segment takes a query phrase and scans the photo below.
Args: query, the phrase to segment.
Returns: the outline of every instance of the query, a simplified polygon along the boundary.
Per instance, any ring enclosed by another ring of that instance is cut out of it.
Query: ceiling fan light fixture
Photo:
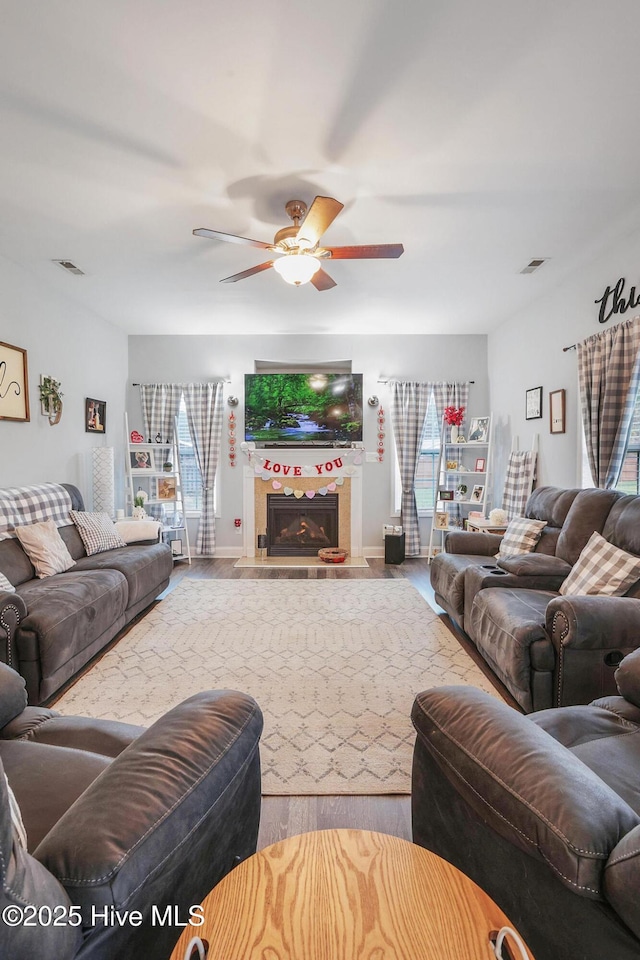
[[[320,263],[317,258],[307,254],[292,253],[284,255],[273,263],[273,267],[286,282],[293,285],[301,285],[309,282],[320,267]]]

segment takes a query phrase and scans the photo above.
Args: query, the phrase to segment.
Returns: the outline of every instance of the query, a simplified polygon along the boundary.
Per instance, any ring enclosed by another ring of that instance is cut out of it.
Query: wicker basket
[[[318,556],[324,563],[343,563],[346,559],[348,555],[347,551],[341,548],[323,548],[318,551]]]

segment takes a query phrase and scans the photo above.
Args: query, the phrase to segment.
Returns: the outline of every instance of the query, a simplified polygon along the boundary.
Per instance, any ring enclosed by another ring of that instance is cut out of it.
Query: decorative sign
[[[378,424],[377,444],[378,462],[384,462],[384,453],[385,449],[384,444],[385,433],[384,428],[385,419],[383,407],[380,405],[377,416]]]
[[[613,315],[625,313],[628,309],[635,309],[640,303],[640,294],[636,295],[636,287],[632,286],[626,299],[623,295],[626,279],[621,277],[617,282],[614,287],[607,286],[601,298],[595,300],[595,304],[600,304],[599,317],[599,323],[606,323]]]
[[[232,410],[228,417],[228,446],[229,464],[232,468],[236,466],[236,417]]]
[[[338,457],[311,465],[303,465],[285,464],[263,456],[251,449],[243,441],[240,445],[241,450],[247,455],[249,462],[253,464],[256,475],[261,476],[265,480],[271,479],[273,475],[285,477],[311,477],[324,476],[338,470],[342,470],[349,475],[353,475],[356,471],[350,464],[360,466],[363,462],[365,451],[361,448],[353,448],[345,450]]]

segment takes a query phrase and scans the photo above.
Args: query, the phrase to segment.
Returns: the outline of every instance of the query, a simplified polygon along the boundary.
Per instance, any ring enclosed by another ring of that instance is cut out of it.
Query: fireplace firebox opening
[[[296,500],[289,496],[270,493],[267,497],[267,556],[316,556],[320,548],[338,546],[338,512],[339,498],[335,493],[312,499],[306,497]]]

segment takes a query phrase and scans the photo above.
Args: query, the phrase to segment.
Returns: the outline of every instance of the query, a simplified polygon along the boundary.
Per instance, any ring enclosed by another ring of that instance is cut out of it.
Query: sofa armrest
[[[176,937],[175,929],[153,926],[152,904],[162,913],[170,905],[184,915],[240,860],[255,852],[260,805],[259,739],[263,725],[260,709],[251,697],[232,691],[210,691],[193,696],[168,712],[126,748],[80,796],[39,844],[34,854],[62,883],[73,902],[81,907],[87,938],[100,937],[103,949],[100,956],[133,956],[133,936],[138,955],[151,958],[169,956]],[[92,911],[113,905],[116,909],[141,910],[142,928],[133,929],[92,926]]]
[[[13,669],[4,663],[0,662],[0,732],[8,724],[24,712],[27,702],[26,688],[24,679]]]
[[[454,531],[446,534],[444,540],[444,552],[463,555],[473,555],[494,556],[498,553],[502,536],[495,534],[466,531]]]
[[[615,670],[622,659],[640,646],[640,601],[632,598],[597,596],[559,596],[548,603],[546,614],[546,629],[556,652],[556,667],[554,680],[557,706],[591,702],[599,697],[617,694]]]
[[[508,556],[497,561],[498,566],[511,574],[521,577],[530,577],[541,576],[558,578],[559,584],[565,579],[571,571],[571,565],[561,558],[541,553],[533,552],[515,556]]]
[[[14,637],[19,624],[27,615],[26,605],[21,596],[14,592],[0,591],[0,662],[16,668],[18,663],[17,652],[14,648]]]
[[[115,758],[135,739],[143,733],[146,728],[114,720],[76,716],[63,716],[54,710],[43,707],[28,706],[23,711],[0,730],[0,739],[13,739],[69,748],[97,754],[106,757]]]
[[[411,715],[420,745],[428,751],[469,806],[497,833],[528,854],[544,861],[564,885],[585,898],[603,899],[603,874],[607,860],[621,837],[640,823],[638,815],[602,780],[579,759],[528,718],[488,694],[470,687],[443,687],[418,694]]]

